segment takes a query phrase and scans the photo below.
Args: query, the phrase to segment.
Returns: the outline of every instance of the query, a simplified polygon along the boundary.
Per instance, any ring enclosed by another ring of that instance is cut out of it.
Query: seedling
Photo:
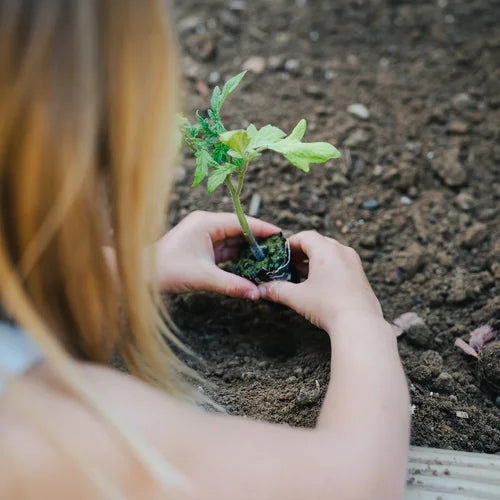
[[[221,109],[227,97],[238,87],[246,72],[243,72],[227,81],[223,88],[215,87],[211,99],[211,106],[205,118],[196,111],[196,124],[191,124],[183,115],[179,115],[179,124],[184,142],[193,150],[196,160],[196,168],[193,187],[197,186],[207,178],[207,191],[212,194],[220,185],[225,185],[230,193],[239,222],[250,249],[245,259],[240,260],[235,272],[258,282],[270,279],[290,279],[289,263],[290,259],[290,251],[286,241],[280,234],[261,242],[257,242],[250,229],[242,207],[240,197],[243,189],[245,177],[251,162],[268,149],[282,155],[294,166],[307,173],[310,169],[310,164],[323,163],[333,158],[337,158],[341,155],[334,146],[326,142],[302,143],[306,128],[306,121],[302,119],[289,135],[276,126],[267,125],[259,129],[251,123],[246,129],[226,130],[221,120]],[[256,265],[251,269],[248,260],[250,256]]]

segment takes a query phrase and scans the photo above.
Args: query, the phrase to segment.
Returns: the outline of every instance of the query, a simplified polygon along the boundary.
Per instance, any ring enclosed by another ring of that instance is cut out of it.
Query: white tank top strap
[[[0,321],[0,396],[5,388],[5,383],[2,379],[2,373],[10,376],[20,376],[26,372],[31,368],[43,360],[43,354],[34,341],[27,333],[18,327]]]

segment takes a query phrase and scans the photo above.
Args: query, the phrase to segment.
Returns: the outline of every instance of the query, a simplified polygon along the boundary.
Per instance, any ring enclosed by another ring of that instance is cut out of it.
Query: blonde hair
[[[0,0],[0,202],[0,300],[11,316],[35,338],[55,372],[90,401],[93,395],[72,371],[67,352],[76,358],[107,363],[116,351],[132,373],[175,396],[191,400],[195,397],[183,375],[188,372],[170,348],[179,342],[166,326],[160,298],[152,283],[146,283],[145,260],[154,266],[154,256],[145,259],[145,250],[162,232],[172,174],[170,164],[177,91],[177,51],[163,0]],[[116,264],[112,273],[102,249],[106,245],[114,248]]]

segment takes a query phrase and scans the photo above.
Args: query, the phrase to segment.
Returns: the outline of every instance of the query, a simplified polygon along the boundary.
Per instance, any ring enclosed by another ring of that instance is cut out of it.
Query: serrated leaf
[[[307,127],[307,123],[305,119],[303,119],[299,121],[299,122],[289,136],[289,137],[297,140],[300,141],[302,140],[305,134]]]
[[[213,91],[211,99],[211,106],[214,111],[218,112],[220,109],[220,103],[222,95],[221,89],[217,86],[216,86]]]
[[[227,159],[227,154],[229,150],[229,148],[224,144],[220,142],[218,142],[213,145],[212,156],[212,157],[217,164],[219,164],[224,163]]]
[[[196,159],[196,168],[195,175],[192,187],[195,187],[201,183],[205,178],[208,174],[210,166],[217,166],[216,162],[212,158],[209,152],[205,150],[198,150],[195,155]]]
[[[289,137],[269,146],[270,149],[281,154],[293,165],[306,172],[309,172],[311,163],[324,163],[330,159],[340,157],[340,154],[334,146],[326,142],[304,143],[291,137]]]
[[[228,95],[234,91],[238,86],[245,75],[247,71],[244,71],[228,80],[221,91],[221,95],[217,97],[217,102],[214,101],[212,105],[213,110],[217,113],[219,113],[222,106]],[[216,106],[213,105],[216,104]]]
[[[267,125],[256,132],[250,142],[249,149],[254,149],[254,150],[267,147],[271,144],[275,143],[281,140],[286,137],[286,133],[280,129],[271,125]]]
[[[225,182],[226,177],[232,173],[237,167],[234,165],[228,163],[218,166],[213,172],[209,178],[207,184],[207,189],[210,194],[214,192],[219,186]]]
[[[247,149],[250,143],[250,138],[245,130],[235,130],[233,131],[229,131],[224,133],[219,136],[220,141],[231,149],[243,156]]]

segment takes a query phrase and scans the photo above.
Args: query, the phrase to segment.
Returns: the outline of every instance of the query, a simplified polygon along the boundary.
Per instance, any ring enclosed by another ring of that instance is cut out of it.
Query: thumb
[[[259,284],[259,290],[261,298],[285,305],[296,310],[296,297],[298,284],[294,284],[286,281],[273,281],[271,282]]]
[[[243,298],[253,300],[257,300],[261,297],[259,291],[256,285],[246,279],[231,273],[224,271],[218,267],[214,267],[210,282],[208,286],[209,290],[221,294],[236,298]]]

